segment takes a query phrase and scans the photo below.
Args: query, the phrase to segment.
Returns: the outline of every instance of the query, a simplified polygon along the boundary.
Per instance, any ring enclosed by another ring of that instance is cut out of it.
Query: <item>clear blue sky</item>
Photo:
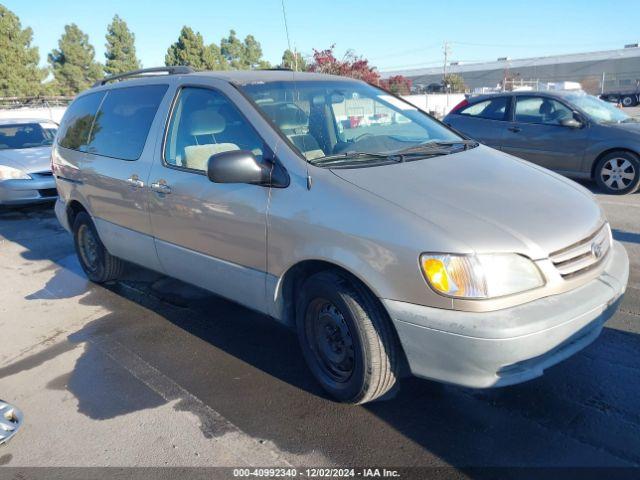
[[[442,42],[452,41],[452,60],[467,61],[494,60],[502,55],[512,58],[621,48],[625,43],[640,42],[640,0],[594,0],[478,1],[329,0],[303,1],[285,0],[291,41],[303,54],[311,54],[313,48],[325,48],[334,43],[339,54],[350,48],[369,59],[379,70],[436,65],[442,63]],[[56,45],[65,24],[74,22],[89,35],[99,61],[103,62],[106,27],[115,13],[125,19],[135,34],[138,55],[145,67],[163,65],[167,47],[176,40],[182,25],[188,25],[202,33],[206,42],[217,42],[233,27],[241,38],[250,33],[261,42],[265,58],[273,63],[279,62],[283,51],[287,46],[280,0],[153,0],[65,0],[0,0],[6,6],[20,16],[23,26],[30,26],[34,32],[34,44],[40,48],[41,63],[46,64],[46,56]]]

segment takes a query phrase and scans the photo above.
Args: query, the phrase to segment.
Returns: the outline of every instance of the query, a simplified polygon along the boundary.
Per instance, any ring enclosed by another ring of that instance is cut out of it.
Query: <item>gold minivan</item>
[[[73,235],[80,263],[89,278],[98,283],[116,280],[128,261],[209,290],[297,329],[303,354],[315,378],[337,400],[362,404],[389,393],[403,373],[476,388],[503,386],[528,380],[592,342],[616,309],[627,285],[628,259],[624,248],[613,240],[608,222],[591,194],[581,186],[543,168],[468,140],[407,102],[365,82],[333,76],[285,71],[194,72],[186,67],[169,67],[134,72],[105,79],[77,97],[65,113],[51,154],[59,195],[55,213]]]

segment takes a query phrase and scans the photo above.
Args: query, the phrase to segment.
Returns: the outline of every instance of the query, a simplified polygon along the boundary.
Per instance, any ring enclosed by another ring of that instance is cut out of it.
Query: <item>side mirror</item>
[[[562,126],[575,129],[582,128],[583,124],[578,120],[574,118],[568,118],[560,120],[560,123]]]
[[[208,160],[207,173],[209,180],[215,183],[240,183],[251,184],[281,188],[288,186],[289,182],[289,177],[285,170],[277,163],[267,160],[260,162],[251,151],[241,150],[233,150],[212,155]]]

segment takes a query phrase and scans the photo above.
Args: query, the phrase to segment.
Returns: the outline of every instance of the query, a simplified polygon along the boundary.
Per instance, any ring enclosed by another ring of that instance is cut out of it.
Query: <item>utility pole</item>
[[[451,52],[451,50],[450,45],[448,41],[445,41],[443,45],[444,60],[443,69],[443,87],[445,88],[445,92],[449,91],[448,90],[447,83],[447,68],[448,58]]]

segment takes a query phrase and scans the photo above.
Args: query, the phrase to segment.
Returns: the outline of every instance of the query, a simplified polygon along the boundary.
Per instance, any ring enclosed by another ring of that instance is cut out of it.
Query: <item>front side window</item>
[[[21,149],[48,146],[52,145],[53,139],[55,135],[55,127],[50,124],[32,123],[24,124],[8,124],[0,125],[0,150],[15,149]]]
[[[490,99],[474,103],[464,108],[458,112],[458,114],[468,116],[501,121],[505,119],[509,97],[497,97]]]
[[[567,100],[577,106],[593,120],[599,123],[613,123],[630,122],[634,120],[619,108],[609,103],[587,94],[578,93],[567,96]]]
[[[206,171],[209,158],[215,154],[235,150],[249,150],[261,161],[263,154],[263,141],[230,100],[215,90],[193,87],[187,87],[182,89],[174,106],[165,142],[164,155],[165,162],[170,165],[198,171]]]
[[[562,120],[573,118],[573,112],[562,103],[547,97],[516,97],[515,121],[521,123],[541,124],[550,125],[561,125]]]
[[[368,162],[375,158],[388,157],[386,161],[397,161],[390,156],[430,143],[439,144],[465,141],[459,136],[412,105],[377,88],[360,82],[327,80],[323,81],[285,81],[252,83],[240,86],[241,90],[252,99],[256,106],[302,156],[311,162],[320,165],[337,156],[353,162],[356,157]]]
[[[85,150],[88,142],[89,133],[94,121],[96,113],[106,92],[96,92],[96,93],[84,95],[76,99],[67,109],[62,120],[58,134],[58,144],[62,147],[74,150]]]
[[[137,160],[141,155],[152,123],[160,103],[168,87],[167,85],[147,85],[149,86],[128,87],[109,90],[100,107],[90,131],[90,136],[87,149],[89,153],[125,160]]]

